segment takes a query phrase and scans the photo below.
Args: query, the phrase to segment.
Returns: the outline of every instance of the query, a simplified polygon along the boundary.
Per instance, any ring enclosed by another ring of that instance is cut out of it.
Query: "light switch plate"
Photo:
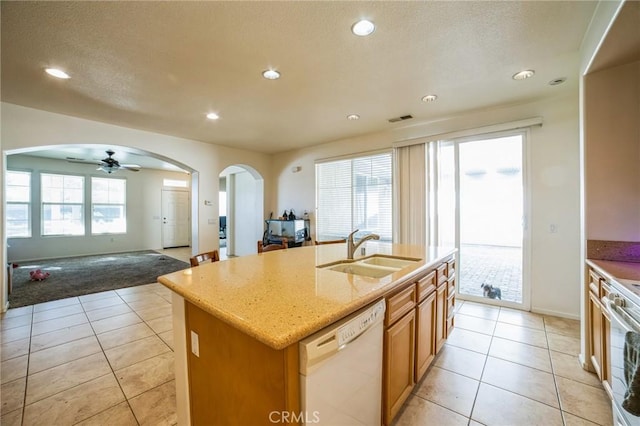
[[[198,334],[193,331],[191,331],[191,350],[194,355],[198,357],[199,357],[199,338]]]

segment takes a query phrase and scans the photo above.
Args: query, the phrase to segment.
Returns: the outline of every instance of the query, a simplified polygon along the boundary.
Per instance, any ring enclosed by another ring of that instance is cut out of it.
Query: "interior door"
[[[189,191],[166,190],[162,189],[162,242],[163,248],[189,246],[190,242]]]

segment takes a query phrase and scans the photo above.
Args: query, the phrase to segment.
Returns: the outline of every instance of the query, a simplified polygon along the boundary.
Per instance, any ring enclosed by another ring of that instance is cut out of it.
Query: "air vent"
[[[406,120],[411,119],[414,117],[411,115],[405,115],[403,116],[394,118],[387,120],[392,123]]]

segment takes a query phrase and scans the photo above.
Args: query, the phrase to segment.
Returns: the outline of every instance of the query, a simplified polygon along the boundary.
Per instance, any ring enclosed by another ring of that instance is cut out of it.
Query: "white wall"
[[[254,169],[264,178],[268,180],[272,175],[270,166],[271,156],[264,154],[144,131],[28,108],[2,102],[0,113],[1,127],[0,136],[3,153],[16,153],[20,150],[48,146],[84,144],[118,145],[135,148],[168,159],[186,166],[198,173],[198,187],[194,189],[199,198],[193,204],[199,208],[193,214],[198,231],[197,237],[192,241],[193,251],[204,251],[218,248],[218,195],[219,175],[222,170],[231,165],[238,164],[247,165]],[[6,290],[0,293],[0,305],[4,306],[6,299]],[[213,204],[205,206],[203,200],[211,200]],[[271,194],[265,193],[265,199],[271,199]],[[4,198],[4,190],[0,186],[0,191]],[[4,224],[4,215],[0,218]]]
[[[640,61],[588,74],[584,79],[585,109],[584,137],[585,141],[585,203],[586,239],[636,242],[640,240]]]
[[[256,198],[258,191],[258,181],[248,172],[241,172],[228,175],[227,179],[233,181],[232,186],[234,190],[231,199],[234,205],[233,212],[233,216],[231,217],[232,231],[230,235],[234,242],[232,255],[239,256],[257,253],[257,241],[262,238],[263,231],[262,226],[258,227],[258,223],[255,219],[255,211],[262,208],[259,202]]]
[[[274,184],[270,209],[275,212],[293,208],[297,211],[315,211],[315,160],[354,153],[389,148],[398,141],[518,120],[538,116],[543,117],[543,126],[532,130],[530,134],[529,149],[531,184],[531,216],[529,222],[531,230],[531,308],[534,311],[579,318],[580,285],[579,172],[578,92],[570,95],[521,105],[516,105],[484,110],[431,123],[419,123],[391,131],[341,140],[309,148],[274,155]],[[558,232],[549,234],[549,224],[555,224]],[[292,174],[293,166],[301,166],[301,171]],[[312,216],[312,235],[316,232]]]
[[[65,161],[55,160],[23,155],[9,155],[6,159],[7,170],[24,170],[32,172],[32,238],[8,238],[9,247],[7,251],[8,259],[16,263],[27,260],[105,253],[161,248],[161,191],[164,178],[190,181],[190,177],[184,173],[146,169],[136,172],[119,172],[111,177],[126,179],[127,227],[127,234],[101,235],[91,236],[90,231],[90,211],[89,198],[91,177],[106,177],[106,174],[95,171],[95,166],[70,163]],[[40,172],[61,172],[85,176],[85,222],[86,232],[85,236],[53,237],[42,237],[40,230],[40,213],[39,194]]]

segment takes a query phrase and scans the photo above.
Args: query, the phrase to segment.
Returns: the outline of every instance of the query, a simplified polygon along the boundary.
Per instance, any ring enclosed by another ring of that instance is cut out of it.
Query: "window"
[[[391,152],[361,157],[320,163],[316,164],[316,185],[317,209],[316,240],[328,240],[344,238],[353,230],[360,229],[360,235],[367,233],[377,233],[383,241],[392,241],[392,169]]]
[[[92,234],[121,233],[126,233],[126,179],[101,178],[91,177],[92,211]]]
[[[188,186],[188,181],[184,180],[170,179],[165,178],[164,180],[163,178],[163,186],[168,187],[176,187],[187,188]]]
[[[84,218],[84,177],[80,176],[53,174],[42,173],[41,178],[42,220],[42,235],[84,235],[85,231]]]
[[[23,237],[31,237],[31,223],[30,219],[31,199],[31,173],[20,171],[7,171],[6,176],[6,232],[8,238]]]

